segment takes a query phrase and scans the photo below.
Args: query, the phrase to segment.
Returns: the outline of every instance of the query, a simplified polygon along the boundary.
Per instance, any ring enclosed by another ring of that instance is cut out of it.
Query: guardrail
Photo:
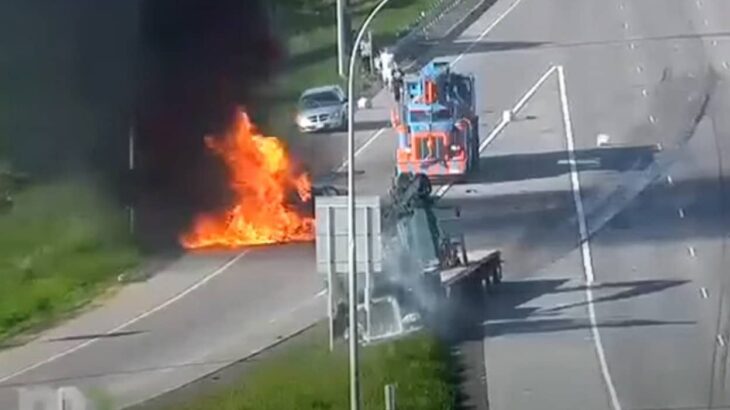
[[[432,5],[411,27],[406,35],[398,40],[393,46],[397,60],[403,65],[408,66],[409,62],[416,63],[419,56],[424,56],[423,49],[434,42],[445,39],[454,34],[459,32],[469,24],[470,19],[475,13],[480,14],[478,9],[489,7],[495,0],[437,0]]]

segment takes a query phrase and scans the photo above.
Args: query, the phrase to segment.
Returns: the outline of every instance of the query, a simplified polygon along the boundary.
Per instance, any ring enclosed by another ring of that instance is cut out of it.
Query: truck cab
[[[419,74],[406,77],[404,81],[404,97],[401,104],[393,115],[393,124],[398,133],[399,145],[396,155],[398,173],[410,172],[417,173],[422,172],[432,177],[462,175],[474,166],[478,159],[478,121],[474,113],[475,97],[473,76],[462,75],[451,72],[447,62],[435,62],[423,68]]]

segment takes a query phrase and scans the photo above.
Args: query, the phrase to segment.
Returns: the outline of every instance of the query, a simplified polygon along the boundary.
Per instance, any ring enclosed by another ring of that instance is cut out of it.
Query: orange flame
[[[261,135],[246,113],[241,111],[235,124],[223,139],[205,138],[206,146],[223,159],[230,172],[230,185],[235,196],[235,202],[231,209],[222,214],[208,214],[197,217],[191,230],[181,236],[180,242],[187,249],[216,246],[232,247],[312,240],[314,223],[312,218],[301,216],[288,205],[288,194],[295,191],[302,202],[311,200],[311,182],[307,174],[295,174],[284,145],[278,138]]]

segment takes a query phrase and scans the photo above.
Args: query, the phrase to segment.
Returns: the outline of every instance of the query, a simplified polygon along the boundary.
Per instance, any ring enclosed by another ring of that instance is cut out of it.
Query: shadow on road
[[[536,280],[512,281],[502,283],[496,292],[490,293],[481,299],[472,298],[460,307],[456,326],[452,328],[455,337],[462,341],[469,340],[481,341],[485,337],[490,337],[513,334],[557,332],[592,328],[587,313],[580,318],[555,317],[562,311],[573,308],[587,307],[584,294],[585,286],[569,286],[569,279],[534,279]],[[629,299],[651,294],[660,293],[672,288],[689,283],[689,280],[640,280],[636,281],[607,283],[592,287],[596,291],[607,290],[616,292],[594,299],[595,303]],[[695,321],[679,320],[668,321],[642,318],[627,318],[618,320],[611,319],[599,320],[595,325],[600,328],[635,327],[673,325],[693,325]],[[536,304],[530,307],[530,302],[544,296],[577,291],[576,298],[582,301],[543,309]]]
[[[549,45],[550,43],[543,42],[509,41],[478,41],[474,42],[474,39],[468,39],[464,38],[457,42],[443,43],[435,46],[433,54],[433,57],[455,56],[465,54],[470,54],[524,50]]]
[[[530,154],[517,154],[498,156],[480,157],[480,172],[469,177],[466,182],[470,183],[518,181],[531,179],[553,177],[570,173],[567,151],[559,151]],[[578,171],[605,170],[617,171],[638,170],[643,170],[651,164],[657,151],[656,146],[625,147],[609,147],[575,151]]]
[[[147,333],[146,331],[119,331],[121,332],[116,332],[100,334],[88,334],[68,336],[49,339],[45,342],[51,343],[53,342],[74,341],[84,340],[99,339],[109,339],[142,334]]]

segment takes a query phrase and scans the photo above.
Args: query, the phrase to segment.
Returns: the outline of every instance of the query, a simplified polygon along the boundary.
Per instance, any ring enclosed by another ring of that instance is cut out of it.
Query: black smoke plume
[[[278,50],[267,20],[266,0],[135,0],[113,1],[83,0],[54,1],[38,0],[11,0],[0,3],[0,157],[9,157],[14,167],[30,173],[37,181],[81,174],[101,177],[103,187],[122,204],[136,203],[140,238],[147,244],[173,244],[196,213],[223,207],[227,198],[225,171],[219,161],[206,152],[202,136],[225,129],[238,105],[255,106],[254,87],[264,83],[277,60]],[[128,172],[128,136],[133,125],[136,135],[136,172]]]

